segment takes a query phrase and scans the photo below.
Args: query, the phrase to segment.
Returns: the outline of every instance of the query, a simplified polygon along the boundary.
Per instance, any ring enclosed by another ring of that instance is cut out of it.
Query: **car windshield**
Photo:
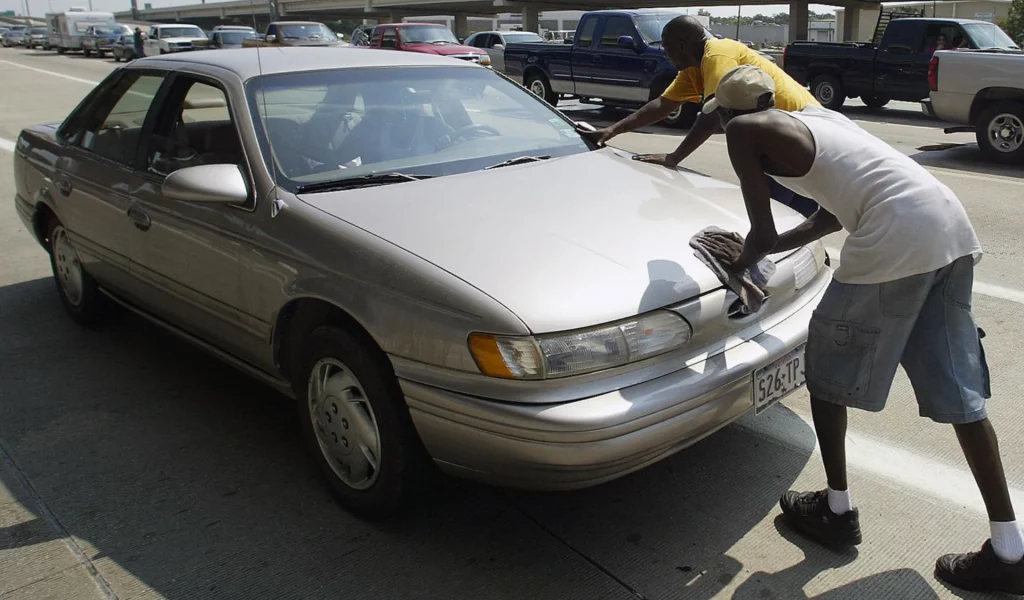
[[[659,12],[652,14],[644,14],[636,16],[634,20],[644,41],[648,44],[656,44],[661,42],[662,31],[665,25],[675,17],[685,14],[684,12]]]
[[[104,26],[102,27],[97,27],[95,30],[96,35],[104,35],[123,34],[130,33],[131,29],[126,26]]]
[[[507,43],[535,42],[544,42],[543,38],[539,35],[535,33],[525,32],[520,33],[504,33],[502,34]]]
[[[442,44],[446,43],[455,44],[459,44],[458,40],[448,28],[440,25],[423,25],[421,26],[405,26],[397,28],[403,44],[414,44],[423,43]]]
[[[219,35],[223,43],[230,44],[242,44],[243,40],[248,39],[258,39],[258,34],[254,31],[220,31]]]
[[[334,33],[324,25],[320,24],[303,24],[301,25],[286,25],[280,27],[281,35],[283,39],[296,39],[300,40],[311,39],[319,39],[335,37]]]
[[[206,37],[200,28],[196,27],[165,27],[160,29],[160,38],[201,38]]]
[[[279,185],[294,192],[303,187],[380,173],[441,176],[477,171],[506,160],[528,156],[559,157],[591,150],[571,124],[525,89],[486,69],[463,67],[392,67],[384,69],[341,69],[260,76],[247,82],[246,89],[266,161],[276,169]]]
[[[34,27],[30,30],[32,34],[46,34],[49,30],[45,27]]]
[[[1000,28],[996,24],[968,23],[961,25],[978,49],[1003,49],[1020,50],[1019,46]]]

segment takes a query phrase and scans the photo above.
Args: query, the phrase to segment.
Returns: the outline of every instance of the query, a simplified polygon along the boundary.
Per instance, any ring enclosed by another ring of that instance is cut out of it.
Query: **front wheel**
[[[293,384],[298,402],[298,415],[308,448],[339,502],[357,517],[372,520],[383,519],[397,512],[419,495],[433,466],[415,430],[404,396],[385,355],[370,343],[338,327],[326,325],[311,331],[296,348],[299,354]]]
[[[552,106],[556,106],[558,101],[558,95],[554,93],[546,76],[539,73],[532,73],[527,77],[526,84],[527,89],[537,96],[544,100]]]
[[[825,108],[832,110],[837,110],[842,107],[845,101],[845,93],[838,78],[831,75],[820,75],[814,79],[811,85],[811,91],[817,101]]]
[[[989,159],[1006,164],[1024,164],[1024,104],[1012,101],[1004,101],[992,105],[984,109],[978,119],[976,127],[976,139],[982,153]]]

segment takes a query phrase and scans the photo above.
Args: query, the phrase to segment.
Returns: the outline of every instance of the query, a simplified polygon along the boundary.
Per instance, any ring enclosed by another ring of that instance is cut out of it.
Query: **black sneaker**
[[[979,552],[944,555],[936,561],[935,574],[937,578],[949,584],[965,590],[984,592],[1000,592],[1024,596],[1024,560],[1016,563],[1007,563],[998,558],[992,548],[990,541],[986,541]]]
[[[859,522],[859,511],[855,509],[841,515],[835,514],[829,507],[826,490],[822,491],[801,493],[793,491],[786,492],[780,500],[780,505],[787,522],[801,533],[820,543],[831,546],[854,546],[863,542]]]

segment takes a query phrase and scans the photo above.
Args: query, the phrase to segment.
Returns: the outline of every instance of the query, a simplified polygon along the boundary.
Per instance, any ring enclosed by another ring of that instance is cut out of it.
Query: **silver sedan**
[[[688,239],[709,224],[746,233],[749,225],[738,188],[696,173],[648,165],[617,149],[590,147],[566,117],[491,69],[449,58],[358,49],[283,48],[183,54],[141,59],[113,72],[60,124],[28,127],[19,136],[15,158],[16,210],[50,255],[60,297],[72,320],[93,327],[126,307],[293,397],[311,454],[344,507],[366,517],[386,517],[415,497],[435,465],[450,473],[503,485],[537,489],[579,488],[615,479],[671,455],[751,411],[760,413],[803,384],[803,349],[809,317],[831,277],[820,243],[778,256],[766,303],[751,316],[693,253]],[[779,204],[773,207],[781,231],[802,221],[800,215]]]

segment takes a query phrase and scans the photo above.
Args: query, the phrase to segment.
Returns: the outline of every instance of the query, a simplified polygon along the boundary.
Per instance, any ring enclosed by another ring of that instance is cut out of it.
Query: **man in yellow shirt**
[[[601,146],[614,137],[661,121],[684,102],[700,103],[713,96],[722,77],[732,69],[741,65],[754,65],[768,73],[774,81],[776,89],[776,107],[785,111],[799,111],[809,105],[820,106],[807,89],[798,83],[776,65],[742,43],[727,39],[717,39],[698,21],[692,17],[684,15],[673,19],[663,27],[662,44],[668,59],[680,72],[663,94],[629,116],[610,126],[584,135]],[[674,168],[714,134],[722,132],[719,120],[711,116],[700,114],[691,129],[675,151],[668,154],[638,155],[636,159]],[[771,179],[772,197],[809,216],[817,209],[817,204],[782,187]]]

